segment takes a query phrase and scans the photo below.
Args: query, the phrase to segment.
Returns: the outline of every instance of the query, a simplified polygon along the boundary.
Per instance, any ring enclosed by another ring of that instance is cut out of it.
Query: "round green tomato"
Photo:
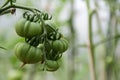
[[[15,28],[16,32],[19,36],[29,38],[37,35],[41,35],[43,33],[43,29],[42,24],[36,22],[32,22],[23,18],[24,19],[19,20],[16,24]]]
[[[49,71],[55,71],[59,69],[60,65],[60,60],[56,61],[50,60],[46,60],[46,70]]]
[[[53,50],[57,52],[61,52],[59,53],[65,52],[68,48],[68,41],[66,39],[62,38],[61,39],[53,41],[52,46]]]
[[[42,60],[43,53],[42,53],[41,49],[30,45],[29,44],[24,42],[19,42],[21,43],[16,44],[15,49],[15,53],[18,59],[20,60],[25,64],[31,64],[36,63]]]

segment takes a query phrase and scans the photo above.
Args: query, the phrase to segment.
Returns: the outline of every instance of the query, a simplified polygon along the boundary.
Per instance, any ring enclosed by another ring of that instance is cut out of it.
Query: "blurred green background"
[[[0,46],[6,48],[6,50],[0,48],[0,80],[120,80],[120,45],[119,41],[120,33],[120,0],[17,0],[16,4],[29,7],[33,7],[38,9],[44,12],[47,12],[52,15],[53,19],[53,22],[58,26],[60,30],[65,36],[69,42],[69,48],[63,55],[62,60],[62,64],[60,68],[60,69],[55,72],[53,72],[41,71],[41,65],[39,64],[31,65],[27,65],[22,69],[19,68],[22,63],[18,60],[14,54],[14,47],[16,43],[23,40],[23,39],[18,36],[15,32],[15,24],[21,17],[24,10],[17,9],[15,14],[0,15]],[[6,1],[4,0],[0,0],[0,7]]]

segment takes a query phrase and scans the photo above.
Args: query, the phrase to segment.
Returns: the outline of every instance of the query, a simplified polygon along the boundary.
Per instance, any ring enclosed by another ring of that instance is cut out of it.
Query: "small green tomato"
[[[36,63],[42,60],[43,53],[41,49],[37,47],[32,46],[27,43],[23,42],[18,42],[20,43],[16,44],[15,49],[15,54],[19,60],[23,62],[25,64],[31,64]]]
[[[19,20],[16,24],[15,29],[17,34],[22,37],[29,38],[30,38],[37,35],[41,35],[43,33],[43,29],[42,24],[36,22],[32,22],[23,18]]]

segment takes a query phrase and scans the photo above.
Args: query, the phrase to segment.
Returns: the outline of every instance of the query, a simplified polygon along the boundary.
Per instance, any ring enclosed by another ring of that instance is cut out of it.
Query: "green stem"
[[[2,8],[6,6],[9,2],[9,0],[8,0],[0,7]]]
[[[95,68],[95,64],[94,51],[93,39],[92,26],[92,19],[93,11],[89,13],[89,19],[88,20],[89,24],[88,28],[89,38],[89,49],[90,53],[89,54],[89,60],[90,58],[89,62],[90,61],[89,63],[91,75],[92,80],[96,80],[96,73]]]
[[[47,31],[45,25],[45,23],[41,16],[41,14],[39,17],[41,21],[43,26],[44,31],[43,35],[44,33],[44,43],[43,41],[44,46],[43,50],[44,52],[44,56],[43,54],[44,58],[43,61],[44,59],[44,68],[45,66],[47,57],[46,59],[47,54],[46,56],[45,44],[47,40],[47,36],[45,35],[47,35]]]
[[[7,49],[1,46],[0,45],[0,49],[7,50]]]
[[[7,10],[11,8],[16,8],[21,9],[28,10],[32,12],[36,11],[40,12],[42,12],[34,8],[30,8],[21,6],[15,5],[10,5],[1,9],[0,10],[0,14]]]
[[[95,12],[95,10],[93,10],[91,11],[89,3],[89,0],[86,0],[87,7],[88,13],[88,32],[89,38],[88,36],[89,40],[89,47],[88,45],[89,49],[89,64],[91,77],[91,80],[96,80],[96,76],[95,65],[94,52],[93,38],[92,27],[92,17]]]
[[[111,37],[103,40],[97,43],[96,43],[94,47],[96,47],[103,43],[107,42],[111,40],[115,40],[113,39],[118,40],[116,39],[120,38],[120,35],[116,35],[116,36]]]
[[[94,45],[94,48],[98,47],[100,45],[109,41],[114,40],[118,41],[119,37],[120,39],[120,34],[117,34],[117,35],[110,38],[107,38],[98,42]],[[81,47],[86,48],[88,46],[85,44],[80,44],[76,47]],[[116,45],[116,42],[115,43]]]
[[[114,59],[114,70],[115,80],[119,80],[119,74],[118,76],[119,73],[118,72],[119,70],[117,66],[118,66],[118,63],[116,58],[114,54],[113,61]],[[113,16],[115,17],[115,25],[114,29],[115,27],[114,33],[115,31],[115,35],[119,35],[119,37],[120,37],[118,30],[119,30],[118,27],[118,21],[117,16]],[[120,38],[116,39],[114,41],[114,53],[116,50],[117,45],[119,40],[119,39]]]

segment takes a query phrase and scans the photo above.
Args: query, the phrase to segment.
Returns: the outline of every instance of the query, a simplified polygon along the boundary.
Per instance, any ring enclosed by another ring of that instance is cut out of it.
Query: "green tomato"
[[[56,61],[50,60],[46,60],[45,65],[46,63],[46,70],[49,71],[55,71],[59,69],[60,65],[60,60]]]
[[[30,38],[37,35],[41,35],[43,33],[43,29],[42,24],[36,22],[32,22],[23,18],[24,19],[19,20],[16,24],[15,29],[17,34],[22,37],[29,38]]]
[[[16,44],[15,49],[15,53],[18,59],[20,60],[25,64],[31,64],[36,63],[42,60],[43,53],[41,49],[41,48],[36,47],[32,46],[27,43],[23,42],[19,42],[21,43]]]
[[[68,41],[66,39],[62,38],[59,40],[57,40],[53,41],[52,46],[53,50],[57,52],[61,53],[65,52],[68,48]]]

